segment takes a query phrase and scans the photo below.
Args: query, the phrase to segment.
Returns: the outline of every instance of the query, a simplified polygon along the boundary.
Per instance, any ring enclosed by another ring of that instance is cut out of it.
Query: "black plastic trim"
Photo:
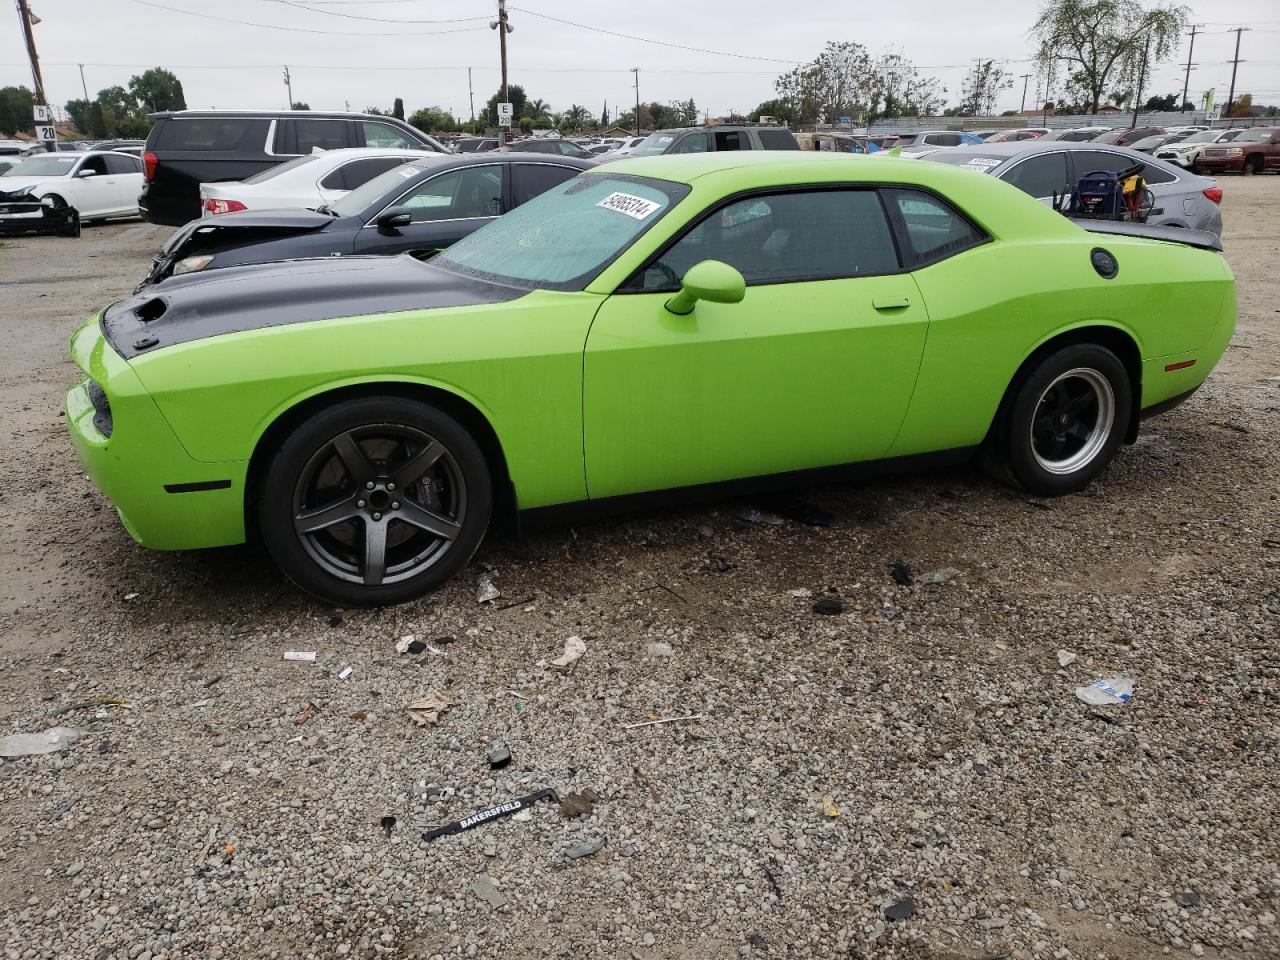
[[[908,472],[967,463],[976,457],[980,446],[971,446],[941,451],[744,478],[670,489],[579,501],[524,510],[519,513],[520,528],[562,523],[574,520],[651,510],[670,505],[697,503],[776,490],[844,482],[889,474]]]
[[[1199,389],[1199,385],[1191,389],[1145,408],[1140,411],[1140,420],[1146,420],[1168,412],[1178,407],[1188,399]]]
[[[164,488],[167,493],[176,494],[226,489],[232,487],[231,479],[221,480],[206,481],[172,484],[165,484]]]

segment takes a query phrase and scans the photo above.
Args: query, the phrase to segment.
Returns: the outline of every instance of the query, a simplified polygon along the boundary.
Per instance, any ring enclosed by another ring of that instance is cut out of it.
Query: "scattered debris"
[[[295,725],[302,725],[312,718],[319,712],[319,708],[313,702],[309,702],[307,706],[299,717],[295,721]]]
[[[424,641],[415,640],[407,646],[407,652],[412,655],[416,655],[421,653],[428,649],[436,650]],[[439,652],[437,649],[435,652]]]
[[[891,921],[897,921],[910,919],[916,913],[916,905],[912,899],[906,898],[895,903],[885,909],[884,914],[885,918]]]
[[[822,597],[815,602],[812,607],[812,611],[816,614],[823,615],[840,615],[844,610],[844,605],[842,601],[834,597]]]
[[[1089,685],[1076,688],[1075,693],[1078,698],[1087,704],[1099,706],[1125,704],[1131,699],[1135,682],[1128,677],[1112,676],[1092,681]]]
[[[55,727],[38,734],[17,734],[0,738],[0,757],[9,758],[47,754],[63,750],[73,741],[85,735],[85,731],[63,727]]]
[[[396,816],[387,815],[380,818],[380,826],[388,838],[391,837],[393,829],[397,822]]]
[[[805,525],[819,527],[829,527],[834,519],[832,514],[793,496],[782,494],[757,498],[756,503],[763,511]]]
[[[822,815],[829,818],[835,818],[840,816],[841,812],[835,803],[833,797],[829,796],[824,796],[821,800]]]
[[[501,597],[501,592],[494,584],[491,577],[484,575],[479,578],[477,585],[477,602],[481,604],[491,602]]]
[[[908,586],[912,584],[914,580],[914,574],[912,568],[908,562],[901,560],[894,560],[890,567],[890,576],[896,584],[903,586]]]
[[[688,716],[653,719],[647,721],[626,725],[622,729],[628,730],[651,725],[692,720],[702,720],[702,714],[693,714]]]
[[[443,836],[456,834],[483,824],[491,820],[512,814],[525,809],[540,800],[547,799],[558,802],[559,798],[555,790],[549,787],[532,794],[496,805],[477,812],[455,822],[426,830],[422,835],[423,840],[432,841]]]
[[[603,848],[606,843],[606,838],[600,837],[572,847],[565,851],[565,856],[569,859],[577,859],[593,855]]]
[[[328,624],[332,629],[343,625],[344,621],[342,617],[338,615],[334,615],[328,618]]]
[[[550,665],[562,668],[566,668],[581,657],[587,650],[586,644],[580,637],[575,635],[567,638],[564,644],[564,651],[561,656],[550,661]]]
[[[212,698],[206,698],[194,702],[189,705],[190,708],[203,708],[212,704],[213,700]]]
[[[341,682],[346,680],[353,674],[353,667],[347,666],[338,674],[338,678]]]
[[[472,891],[480,898],[496,909],[503,907],[508,902],[506,897],[498,889],[493,879],[486,874],[482,874],[472,883]]]
[[[442,713],[455,704],[444,694],[433,692],[424,697],[413,700],[405,704],[405,708],[409,713],[415,724],[421,727],[434,725]]]
[[[672,657],[674,653],[672,646],[664,642],[652,642],[646,645],[646,655],[653,657]]]
[[[765,513],[758,509],[751,509],[738,514],[738,519],[748,523],[754,524],[763,523],[770,525],[781,525],[785,521],[780,517],[771,513]]]
[[[918,583],[925,586],[945,584],[956,577],[960,575],[961,571],[955,568],[947,567],[938,570],[929,572],[919,575],[915,578]]]
[[[1199,905],[1200,901],[1200,895],[1194,891],[1188,890],[1176,893],[1173,898],[1178,905],[1185,908],[1191,908]]]
[[[123,595],[123,601],[130,602],[140,598],[141,594],[138,592],[131,592]]]
[[[487,754],[487,758],[491,769],[496,770],[501,769],[510,763],[512,758],[511,752],[508,746],[504,743],[499,741],[492,744]]]
[[[400,638],[395,645],[395,649],[398,654],[404,654],[409,651],[410,645],[414,643],[416,638],[413,634],[409,634]]]
[[[367,719],[367,712],[362,710],[361,711],[357,711],[350,714],[350,719],[362,722]]]
[[[283,660],[290,661],[314,662],[317,655],[315,651],[286,651],[283,655]]]
[[[593,790],[588,789],[581,792],[568,793],[561,801],[559,810],[562,815],[569,818],[573,818],[591,814],[599,797]]]
[[[1060,666],[1065,667],[1075,662],[1079,657],[1073,652],[1061,648],[1057,653],[1057,658]]]

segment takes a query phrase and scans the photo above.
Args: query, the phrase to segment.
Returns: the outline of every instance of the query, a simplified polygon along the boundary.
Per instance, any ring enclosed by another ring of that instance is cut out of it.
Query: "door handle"
[[[888,310],[902,309],[910,306],[910,299],[904,296],[897,297],[881,297],[873,299],[872,306],[877,310],[883,311]]]

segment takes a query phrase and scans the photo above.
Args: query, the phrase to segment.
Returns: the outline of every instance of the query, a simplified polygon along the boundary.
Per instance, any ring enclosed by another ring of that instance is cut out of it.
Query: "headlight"
[[[189,257],[180,261],[174,266],[173,271],[174,276],[200,271],[206,268],[214,259],[214,255],[203,255],[201,256]]]
[[[43,196],[40,201],[43,206],[52,207],[53,205],[53,196]]]
[[[1227,156],[1234,157],[1243,156],[1243,149],[1239,147],[1232,147],[1227,149]]]

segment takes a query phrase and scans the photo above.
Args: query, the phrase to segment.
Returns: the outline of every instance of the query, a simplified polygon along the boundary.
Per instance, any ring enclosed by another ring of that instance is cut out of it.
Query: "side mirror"
[[[375,222],[378,229],[383,232],[390,232],[396,229],[410,225],[412,221],[412,213],[408,208],[401,206],[393,206],[385,210],[376,217]]]
[[[742,274],[730,265],[716,260],[704,260],[691,267],[684,276],[681,290],[664,305],[670,313],[682,316],[692,313],[698,299],[716,303],[738,303],[744,299],[746,285]]]
[[[96,176],[96,171],[92,169],[82,169],[77,172],[76,177],[80,178],[87,177]]]

